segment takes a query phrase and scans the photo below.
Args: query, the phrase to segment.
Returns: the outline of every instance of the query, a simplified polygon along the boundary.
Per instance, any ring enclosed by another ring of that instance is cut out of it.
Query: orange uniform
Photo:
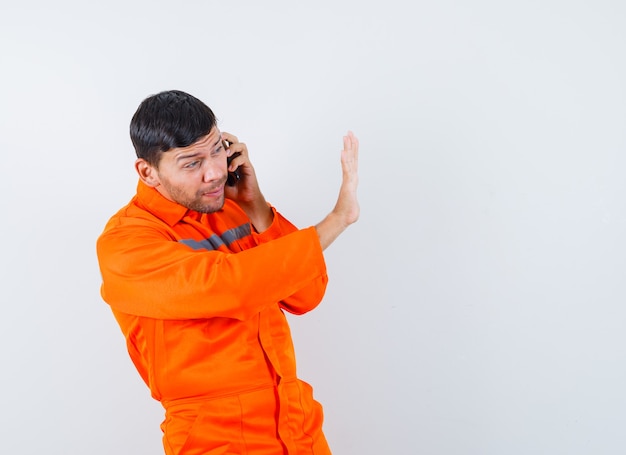
[[[137,195],[108,222],[96,245],[103,281],[101,292],[104,299],[110,306],[125,336],[130,357],[154,398],[162,403],[166,411],[163,442],[166,454],[299,454],[330,454],[322,429],[322,408],[314,399],[310,386],[296,377],[295,357],[290,332],[283,310],[300,315],[316,307],[325,292],[327,277],[321,246],[314,228],[299,230],[274,210],[274,221],[266,231],[256,234],[244,212],[228,198],[222,210],[211,214],[199,214],[165,198],[157,191],[139,181]]]

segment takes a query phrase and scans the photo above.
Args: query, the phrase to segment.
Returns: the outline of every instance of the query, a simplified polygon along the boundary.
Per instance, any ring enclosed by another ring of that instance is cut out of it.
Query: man
[[[155,398],[163,404],[167,415],[162,425],[165,454],[178,454],[331,454],[322,431],[322,408],[313,398],[311,387],[296,377],[295,358],[289,329],[283,310],[299,315],[313,309],[322,300],[327,281],[323,252],[359,215],[357,192],[358,139],[350,132],[344,137],[341,158],[343,177],[336,205],[326,218],[313,227],[298,230],[264,200],[245,143],[218,129],[213,111],[198,99],[181,91],[167,91],[144,99],[131,121],[130,130],[137,157],[135,167],[139,177],[137,193],[129,203],[110,219],[96,245],[103,282],[101,290],[125,336],[130,357]],[[238,178],[232,186],[226,184],[228,173],[237,171]]]

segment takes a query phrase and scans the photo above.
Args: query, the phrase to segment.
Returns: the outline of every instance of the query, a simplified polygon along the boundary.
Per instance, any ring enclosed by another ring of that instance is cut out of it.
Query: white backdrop
[[[317,222],[332,208],[340,179],[339,152],[344,131],[352,128],[361,139],[361,219],[326,251],[330,278],[326,300],[314,313],[291,319],[302,378],[312,383],[326,413],[325,431],[335,454],[430,454],[435,455],[626,454],[626,181],[626,3],[617,0],[437,1],[196,2],[126,1],[2,1],[0,8],[0,138],[1,248],[0,389],[3,393],[0,432],[3,454],[161,454],[160,425],[162,412],[131,365],[120,332],[106,304],[100,298],[95,242],[107,219],[134,194],[136,180],[127,124],[143,97],[174,87],[194,94],[215,109],[221,127],[248,143],[266,198],[302,228]]]

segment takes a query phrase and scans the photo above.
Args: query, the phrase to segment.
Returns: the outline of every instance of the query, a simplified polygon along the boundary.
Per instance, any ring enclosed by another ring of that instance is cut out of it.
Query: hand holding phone
[[[236,183],[240,180],[239,167],[234,171],[229,171],[226,184],[231,187],[236,185]],[[231,166],[230,165],[233,159],[241,154],[240,152],[236,152],[227,158],[227,166]],[[223,140],[224,149],[228,150],[230,144],[227,140]]]

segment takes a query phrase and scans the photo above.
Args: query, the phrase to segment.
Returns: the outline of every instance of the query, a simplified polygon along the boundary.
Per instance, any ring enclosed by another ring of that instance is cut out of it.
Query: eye
[[[195,168],[200,164],[200,160],[196,160],[191,162],[190,162],[184,165],[183,167],[186,169],[191,169]]]

